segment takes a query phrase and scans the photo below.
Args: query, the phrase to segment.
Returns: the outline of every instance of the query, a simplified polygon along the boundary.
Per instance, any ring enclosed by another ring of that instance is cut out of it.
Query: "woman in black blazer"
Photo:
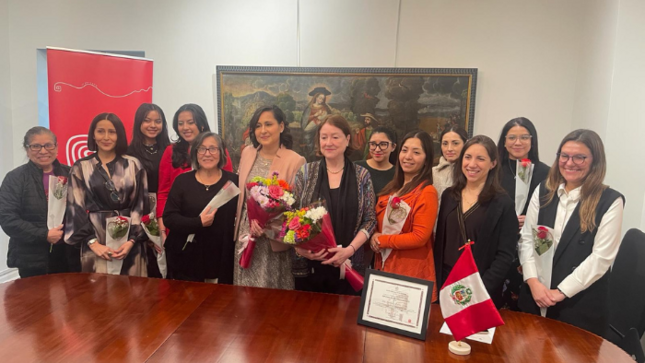
[[[444,191],[441,199],[434,250],[435,264],[437,280],[441,287],[462,252],[458,249],[469,240],[474,242],[472,249],[475,261],[487,291],[497,306],[501,306],[501,293],[502,285],[516,253],[518,221],[513,202],[499,184],[499,168],[497,150],[494,142],[488,136],[478,135],[469,140],[464,147],[455,168],[454,185]]]

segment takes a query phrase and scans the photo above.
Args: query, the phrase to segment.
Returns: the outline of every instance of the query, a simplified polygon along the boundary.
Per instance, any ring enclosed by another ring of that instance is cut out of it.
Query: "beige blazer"
[[[279,173],[279,178],[287,181],[291,186],[294,181],[296,173],[306,162],[305,158],[293,151],[281,146],[271,164],[269,174],[262,177],[269,177],[271,173],[275,171]],[[257,155],[259,149],[252,147],[245,147],[242,153],[239,166],[239,185],[240,193],[237,208],[235,230],[235,240],[238,240],[239,224],[241,217],[242,208],[246,200],[246,182]]]

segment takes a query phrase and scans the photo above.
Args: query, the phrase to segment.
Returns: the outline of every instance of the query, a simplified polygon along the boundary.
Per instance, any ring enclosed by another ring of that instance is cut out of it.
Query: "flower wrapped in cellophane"
[[[270,178],[256,177],[252,178],[250,183],[247,183],[248,196],[246,206],[249,223],[251,225],[254,219],[260,227],[264,229],[269,221],[282,215],[282,213],[291,208],[295,201],[290,185],[285,180],[278,179],[279,173],[273,172]],[[245,243],[239,263],[242,268],[247,268],[250,266],[255,245],[255,239],[250,234],[242,239]]]
[[[330,216],[323,202],[316,202],[310,206],[294,211],[286,211],[284,214],[285,217],[280,235],[283,243],[305,249],[315,253],[333,248],[338,247],[334,234],[333,227]],[[355,291],[359,291],[363,288],[364,280],[362,276],[351,267],[351,262],[348,258],[341,266],[341,278],[345,278]],[[327,257],[329,258],[333,257],[334,253],[330,253]]]

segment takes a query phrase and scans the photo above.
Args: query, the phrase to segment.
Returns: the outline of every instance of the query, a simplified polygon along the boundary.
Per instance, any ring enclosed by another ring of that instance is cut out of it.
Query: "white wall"
[[[642,224],[645,184],[641,180],[643,164],[634,153],[636,138],[643,130],[643,113],[637,107],[643,103],[643,27],[636,17],[645,10],[640,0],[552,0],[530,1],[502,0],[280,0],[151,0],[77,1],[0,0],[0,96],[1,138],[0,178],[9,169],[26,161],[18,143],[27,129],[37,124],[36,49],[50,46],[83,49],[142,50],[155,61],[153,98],[171,117],[180,105],[191,101],[202,105],[215,126],[215,107],[211,79],[216,65],[423,67],[473,67],[479,69],[474,131],[497,139],[502,125],[512,117],[525,116],[536,122],[540,136],[540,155],[549,164],[560,139],[573,128],[592,128],[604,136],[609,160],[608,182],[628,196],[625,228]],[[0,234],[0,256],[7,239]]]
[[[624,230],[640,226],[643,209],[642,201],[645,194],[645,162],[642,155],[643,135],[645,135],[645,113],[643,109],[645,102],[645,47],[643,46],[645,38],[645,23],[641,17],[645,12],[645,3],[641,0],[621,0],[619,4],[614,59],[613,75],[608,117],[606,119],[605,145],[608,165],[606,182],[626,196],[625,214],[623,221]]]
[[[8,0],[0,0],[0,107],[0,176],[4,177],[4,175],[14,167],[13,158],[12,121],[12,102],[10,82],[11,75],[9,51],[10,47],[9,6]],[[7,270],[6,260],[8,243],[8,238],[0,229],[0,283],[15,276],[15,271]]]

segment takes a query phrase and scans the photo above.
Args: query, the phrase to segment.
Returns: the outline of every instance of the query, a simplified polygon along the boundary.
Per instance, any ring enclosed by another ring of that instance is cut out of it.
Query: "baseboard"
[[[14,268],[10,268],[2,271],[0,271],[0,283],[3,283],[11,281],[19,278],[18,270]]]

